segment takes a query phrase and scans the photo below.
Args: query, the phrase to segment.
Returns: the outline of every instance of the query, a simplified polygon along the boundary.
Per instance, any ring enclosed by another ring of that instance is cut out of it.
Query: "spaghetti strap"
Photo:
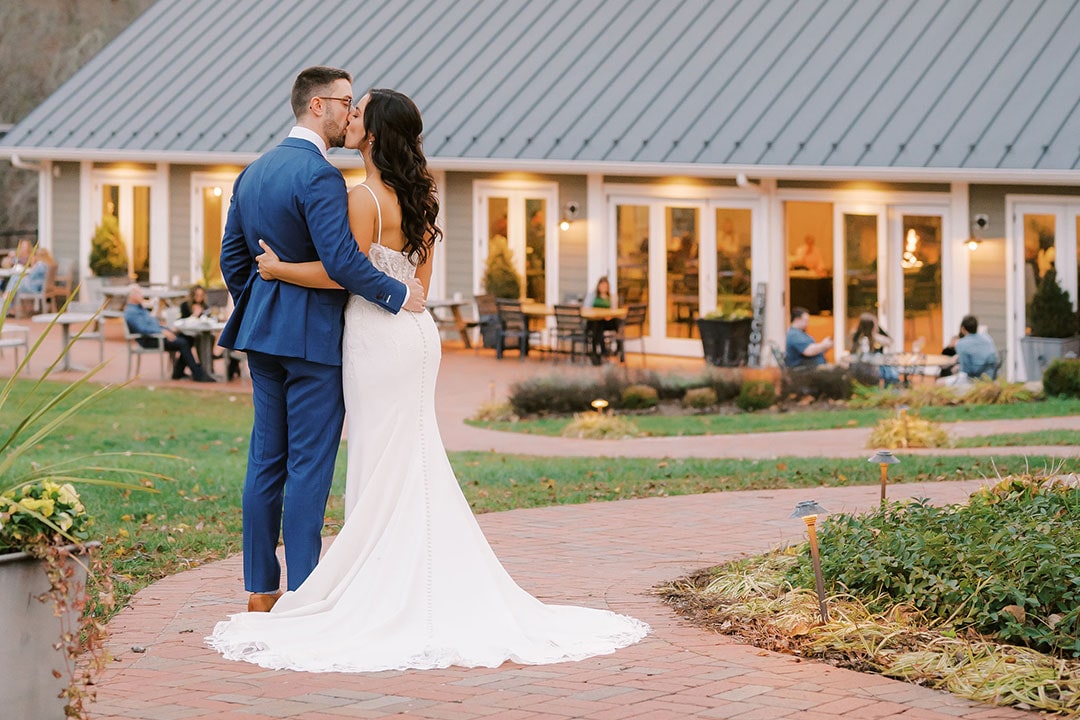
[[[381,206],[375,193],[372,188],[361,182],[360,186],[364,187],[371,195],[376,204],[377,212],[377,236],[375,242],[376,245],[381,245]]]

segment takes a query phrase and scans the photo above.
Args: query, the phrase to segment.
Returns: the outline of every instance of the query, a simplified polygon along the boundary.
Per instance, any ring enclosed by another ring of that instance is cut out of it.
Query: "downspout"
[[[40,163],[31,163],[23,160],[18,153],[11,154],[10,161],[13,166],[18,169],[39,172],[43,169]]]

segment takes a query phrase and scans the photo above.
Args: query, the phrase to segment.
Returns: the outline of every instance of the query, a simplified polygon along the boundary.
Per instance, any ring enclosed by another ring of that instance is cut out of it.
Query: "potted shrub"
[[[1068,292],[1061,288],[1056,279],[1055,270],[1049,270],[1042,280],[1032,299],[1029,315],[1030,335],[1021,338],[1021,349],[1023,354],[1027,380],[1041,379],[1046,368],[1055,358],[1080,355],[1080,317],[1072,305]]]
[[[55,462],[34,462],[28,454],[83,408],[119,388],[112,386],[100,386],[79,399],[75,395],[102,366],[98,366],[57,392],[39,382],[17,402],[8,402],[37,345],[35,345],[0,389],[0,410],[11,429],[0,440],[0,626],[0,656],[19,660],[7,664],[10,670],[0,674],[0,689],[5,717],[45,719],[86,716],[82,701],[92,693],[93,675],[104,667],[104,627],[92,613],[86,612],[90,597],[87,591],[88,572],[96,584],[95,602],[99,612],[108,612],[112,603],[110,574],[94,543],[88,543],[92,523],[73,485],[80,483],[103,485],[126,489],[149,490],[141,485],[109,479],[127,474],[163,477],[113,463],[109,456],[74,457]],[[146,455],[141,453],[115,453],[113,458]]]
[[[88,265],[93,276],[83,279],[81,285],[87,301],[98,303],[102,298],[101,287],[127,281],[128,271],[128,259],[126,247],[120,235],[117,217],[106,215],[95,229],[91,242],[91,248]]]
[[[708,313],[697,321],[700,336],[702,341],[704,357],[709,364],[716,366],[737,366],[746,365],[753,313],[747,305],[729,305]]]
[[[517,299],[521,297],[521,278],[513,266],[511,253],[506,243],[493,243],[490,249],[483,278],[483,282],[486,292],[497,298],[510,299]]]

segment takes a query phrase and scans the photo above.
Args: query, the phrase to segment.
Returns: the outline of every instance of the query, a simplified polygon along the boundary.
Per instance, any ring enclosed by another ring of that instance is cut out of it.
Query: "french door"
[[[1011,225],[1008,238],[1010,277],[1007,287],[1009,310],[1007,321],[1008,348],[1019,348],[1019,339],[1029,333],[1029,305],[1036,290],[1052,270],[1058,283],[1069,294],[1075,309],[1080,286],[1080,198],[1050,198],[1015,197],[1007,199],[1007,212],[1011,210]],[[1025,378],[1025,370],[1018,351],[1009,353],[1007,359],[1014,372],[1013,377]]]
[[[152,197],[156,175],[150,172],[134,171],[102,171],[95,174],[91,207],[91,219],[95,228],[107,215],[117,219],[120,235],[128,254],[128,274],[140,282],[167,282],[168,265],[167,248],[161,244],[167,241],[166,234],[153,226]]]
[[[694,356],[702,353],[696,320],[715,309],[729,311],[737,306],[749,309],[751,302],[751,240],[757,235],[758,201],[739,199],[677,199],[642,197],[611,196],[609,204],[609,222],[615,233],[609,262],[616,272],[608,276],[619,306],[641,303],[648,304],[645,332],[649,349],[664,354]]]
[[[231,193],[235,175],[204,173],[193,173],[192,178],[192,206],[191,220],[192,234],[189,276],[186,280],[178,277],[172,278],[174,285],[200,282],[204,287],[221,286],[222,280],[219,263],[222,237],[231,200]]]
[[[475,294],[485,293],[484,277],[489,257],[493,252],[509,251],[511,264],[518,276],[520,284],[520,297],[541,303],[554,304],[560,301],[558,294],[558,187],[557,183],[479,182],[475,184],[473,288]]]

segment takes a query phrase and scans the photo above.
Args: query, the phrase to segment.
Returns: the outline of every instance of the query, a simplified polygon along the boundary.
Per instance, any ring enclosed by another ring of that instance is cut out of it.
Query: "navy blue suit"
[[[222,243],[220,268],[236,307],[219,339],[220,346],[246,352],[253,386],[254,419],[243,498],[243,535],[245,586],[249,592],[270,593],[279,589],[280,567],[275,554],[279,536],[284,535],[289,590],[296,590],[318,562],[324,516],[344,419],[341,377],[341,341],[344,324],[344,309],[349,293],[360,295],[396,314],[405,300],[406,286],[375,269],[357,247],[348,225],[346,187],[340,172],[307,140],[290,137],[247,167],[236,180]],[[263,252],[257,242],[261,238],[286,262],[322,261],[329,276],[346,290],[311,289],[259,277],[255,257]]]

